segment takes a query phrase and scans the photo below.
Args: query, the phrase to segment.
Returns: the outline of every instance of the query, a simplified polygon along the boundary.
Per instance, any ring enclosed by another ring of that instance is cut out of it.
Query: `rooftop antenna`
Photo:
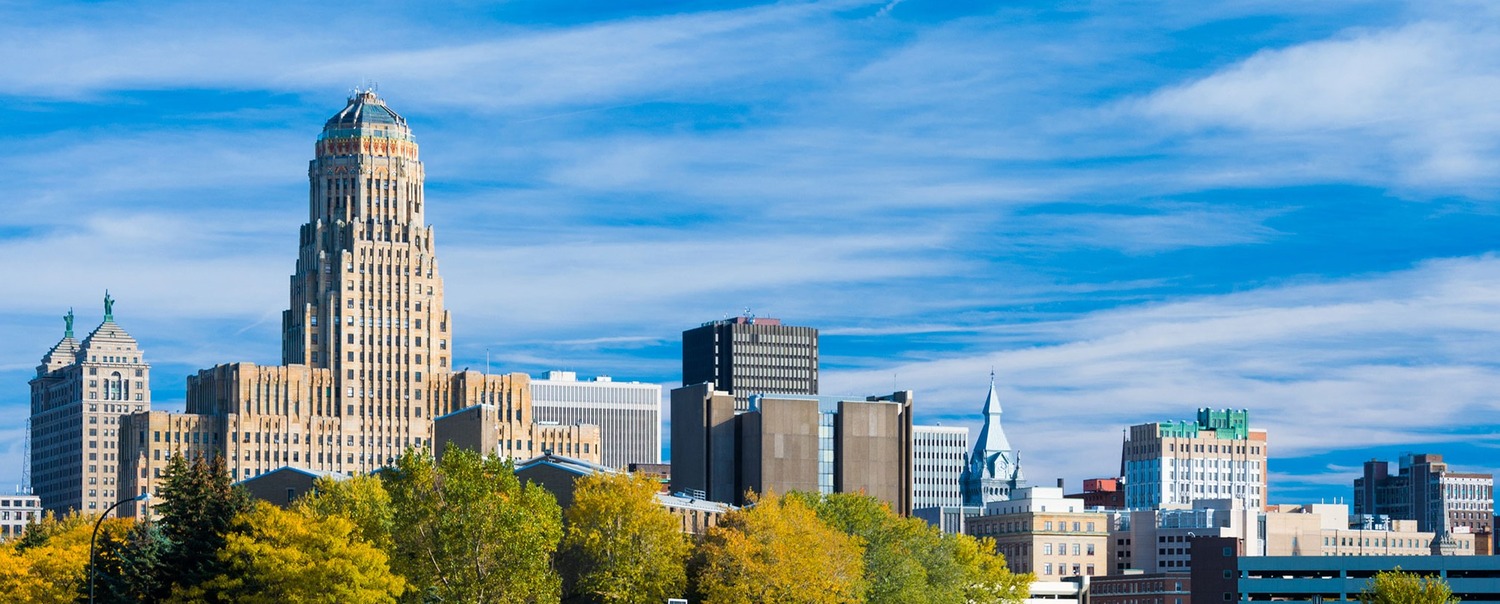
[[[488,375],[491,373],[490,360],[490,350],[487,346],[486,351],[486,369],[485,374]]]

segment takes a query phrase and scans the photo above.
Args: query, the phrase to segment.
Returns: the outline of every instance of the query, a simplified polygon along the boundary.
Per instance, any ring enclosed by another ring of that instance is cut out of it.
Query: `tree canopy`
[[[558,600],[561,580],[551,564],[562,535],[561,512],[554,496],[536,484],[520,484],[511,462],[461,449],[450,449],[437,464],[426,451],[409,450],[382,474],[393,512],[393,568],[410,582],[409,601],[526,603]]]
[[[751,505],[728,514],[707,533],[694,558],[692,575],[697,593],[702,601],[711,604],[791,603],[837,604],[862,602],[867,590],[862,548],[859,539],[827,527],[801,497],[782,497],[771,491],[758,497]]]
[[[1422,576],[1412,573],[1401,571],[1399,566],[1393,570],[1380,572],[1371,578],[1359,595],[1359,600],[1364,604],[1443,604],[1458,603],[1458,598],[1454,597],[1448,584],[1437,576]]]
[[[355,523],[338,515],[322,516],[283,510],[266,502],[259,502],[249,511],[239,516],[218,557],[224,572],[206,581],[200,589],[181,592],[182,601],[194,601],[203,593],[213,593],[223,600],[251,604],[315,603],[338,604],[375,604],[393,602],[404,591],[405,581],[390,571],[387,555],[381,550],[359,536]]]
[[[686,586],[685,564],[691,545],[682,533],[680,521],[654,499],[660,483],[645,475],[599,473],[581,478],[574,483],[574,502],[565,514],[566,531],[558,555],[564,581],[564,601],[606,604],[656,604],[684,594]]]

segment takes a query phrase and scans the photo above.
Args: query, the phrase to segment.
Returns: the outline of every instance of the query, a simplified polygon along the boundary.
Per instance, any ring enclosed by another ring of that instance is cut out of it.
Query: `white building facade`
[[[967,427],[929,426],[919,425],[913,427],[913,508],[963,506],[963,497],[961,481],[967,462],[969,442],[969,431]]]
[[[633,463],[661,464],[661,385],[652,383],[616,382],[609,375],[580,380],[574,371],[549,371],[543,379],[531,378],[530,389],[535,420],[542,424],[592,424],[600,427],[601,465],[618,469]]]

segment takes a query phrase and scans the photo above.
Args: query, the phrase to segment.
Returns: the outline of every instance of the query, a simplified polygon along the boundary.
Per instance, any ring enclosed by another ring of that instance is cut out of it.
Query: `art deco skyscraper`
[[[438,273],[433,230],[424,220],[423,167],[408,122],[371,91],[360,91],[325,123],[309,167],[309,216],[299,233],[298,258],[289,284],[290,305],[283,315],[282,365],[270,367],[246,363],[221,364],[188,377],[185,414],[143,412],[122,418],[120,449],[120,493],[133,494],[149,491],[172,454],[225,456],[232,478],[245,479],[286,466],[349,474],[367,472],[386,465],[410,446],[432,450],[435,418],[483,405],[481,416],[495,418],[486,429],[502,454],[524,458],[548,449],[568,451],[588,461],[599,461],[598,429],[594,426],[538,424],[533,416],[527,375],[488,375],[475,371],[451,372],[452,324],[443,303],[443,283]]]
[[[449,314],[443,309],[442,283],[433,249],[433,228],[424,224],[423,165],[418,158],[418,146],[405,120],[369,90],[353,95],[345,108],[326,121],[309,168],[310,188],[309,218],[300,231],[300,251],[290,290],[290,308],[284,312],[283,364],[342,370],[332,377],[349,405],[371,407],[406,417],[423,394],[423,381],[449,366]]]

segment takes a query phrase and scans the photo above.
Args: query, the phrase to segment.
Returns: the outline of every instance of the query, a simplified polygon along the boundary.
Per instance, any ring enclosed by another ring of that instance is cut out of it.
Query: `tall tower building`
[[[984,424],[975,443],[961,480],[965,506],[982,506],[990,502],[1008,500],[1017,489],[1027,487],[1021,466],[1019,450],[1012,449],[1001,425],[1002,410],[995,387],[993,372],[990,379],[990,387],[983,408]]]
[[[1129,427],[1122,449],[1126,491],[1126,507],[1134,509],[1158,508],[1165,504],[1190,504],[1202,499],[1236,499],[1249,509],[1264,509],[1267,504],[1267,480],[1265,464],[1267,456],[1267,436],[1265,431],[1249,429],[1248,410],[1216,410],[1199,409],[1196,421],[1160,422]]]
[[[423,165],[418,158],[418,146],[405,120],[369,90],[352,95],[344,109],[327,120],[315,146],[315,157],[309,165],[310,190],[309,219],[300,229],[298,261],[290,283],[290,307],[283,315],[283,364],[338,370],[331,378],[344,395],[346,412],[358,415],[359,407],[375,408],[382,416],[411,417],[413,409],[422,406],[423,381],[449,368],[450,318],[443,306],[443,287],[433,247],[433,228],[424,224]]]
[[[506,445],[497,450],[514,457],[529,458],[544,449],[576,451],[585,461],[598,462],[598,431],[593,426],[540,424],[533,415],[528,375],[452,371],[453,329],[444,301],[432,230],[424,221],[423,170],[416,141],[405,119],[370,90],[349,97],[346,107],[327,120],[316,142],[309,168],[309,216],[299,233],[297,262],[289,283],[290,305],[283,315],[282,365],[270,367],[246,363],[220,364],[188,377],[185,414],[137,413],[123,419],[120,450],[122,493],[149,492],[172,453],[225,456],[232,478],[241,481],[288,465],[318,472],[365,473],[388,464],[409,447],[433,449],[433,419],[478,406],[491,418],[484,440]]]
[[[753,394],[783,394],[814,395],[818,394],[818,331],[814,328],[783,325],[779,319],[743,316],[704,323],[700,327],[683,332],[683,385],[708,383],[712,389],[732,394],[736,402],[735,408],[742,411],[749,408],[749,397]]]
[[[137,341],[115,322],[113,311],[114,300],[106,292],[104,321],[80,342],[74,338],[74,316],[71,309],[65,317],[65,336],[44,356],[31,385],[31,472],[34,490],[46,510],[61,514],[68,510],[101,511],[117,502],[118,431],[121,416],[150,410],[150,365],[145,362]]]

